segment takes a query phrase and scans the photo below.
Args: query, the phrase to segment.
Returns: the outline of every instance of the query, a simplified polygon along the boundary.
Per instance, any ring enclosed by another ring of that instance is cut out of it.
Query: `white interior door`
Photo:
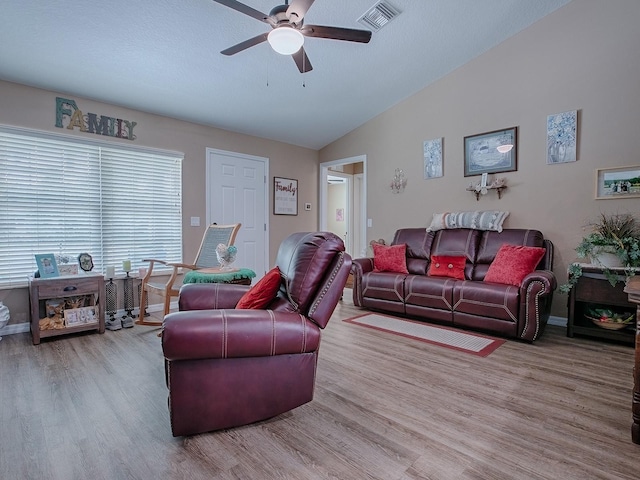
[[[258,278],[262,277],[269,267],[268,250],[268,196],[266,181],[268,173],[268,158],[259,157],[207,148],[207,222],[221,224],[242,223],[235,242],[238,249],[235,266],[249,268],[255,271]]]

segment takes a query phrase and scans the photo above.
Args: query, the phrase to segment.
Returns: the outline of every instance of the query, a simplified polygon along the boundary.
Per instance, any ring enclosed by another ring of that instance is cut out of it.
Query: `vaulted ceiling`
[[[311,148],[318,150],[569,2],[565,0],[384,0],[401,14],[373,34],[369,44],[306,37],[304,46],[314,70],[301,75],[290,57],[276,54],[266,42],[229,57],[219,52],[241,41],[271,30],[269,25],[210,0],[111,0],[104,2],[81,0],[24,0],[2,2],[0,37],[0,79],[10,81],[180,119]],[[304,18],[305,23],[364,29],[357,21],[377,0],[315,0]],[[249,7],[267,14],[280,0],[243,0]]]

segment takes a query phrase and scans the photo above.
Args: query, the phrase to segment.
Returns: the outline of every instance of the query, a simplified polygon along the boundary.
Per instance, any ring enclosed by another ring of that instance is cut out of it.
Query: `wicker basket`
[[[585,317],[592,321],[594,324],[601,328],[609,330],[619,330],[623,329],[632,324],[634,318],[634,314],[630,314],[630,317],[622,322],[610,322],[602,321],[598,318],[589,316],[590,315],[585,315]]]

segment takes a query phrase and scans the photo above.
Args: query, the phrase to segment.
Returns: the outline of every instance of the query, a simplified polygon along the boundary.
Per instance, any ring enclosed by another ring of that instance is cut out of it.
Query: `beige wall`
[[[582,235],[584,225],[603,211],[639,211],[639,199],[594,201],[594,173],[596,168],[640,164],[636,146],[640,123],[639,62],[636,50],[640,42],[640,3],[636,0],[576,0],[320,151],[311,150],[91,101],[69,92],[51,92],[0,81],[0,123],[56,132],[54,102],[56,95],[75,99],[83,110],[136,121],[137,145],[185,152],[183,171],[184,201],[183,207],[185,260],[194,256],[204,228],[188,227],[191,215],[205,219],[205,148],[210,147],[270,158],[270,186],[274,176],[299,178],[299,205],[318,202],[317,163],[367,154],[368,196],[368,217],[374,221],[366,240],[384,238],[390,241],[397,227],[426,226],[432,213],[451,210],[502,209],[511,211],[506,226],[538,228],[556,244],[555,270],[561,283],[565,278],[566,265],[575,258],[573,249]],[[490,194],[478,201],[465,189],[470,179],[463,176],[463,136],[514,126],[520,127],[518,171],[504,174],[510,186],[501,200]],[[545,165],[545,124],[547,115],[575,109],[579,110],[579,161],[574,163],[549,166]],[[298,217],[270,215],[270,264],[282,239],[290,232],[317,229],[317,213],[300,208]],[[422,141],[444,136],[444,178],[422,180]],[[0,298],[12,311],[12,323],[26,321],[28,296],[25,290],[0,290]],[[402,167],[410,181],[405,192],[394,196],[388,187],[395,167]],[[566,297],[556,294],[553,314],[566,317]],[[65,131],[86,138],[92,135]],[[128,140],[108,139],[128,144]]]
[[[195,256],[203,234],[206,220],[205,151],[207,147],[270,158],[268,183],[270,191],[269,218],[270,266],[274,263],[277,250],[281,242],[289,233],[297,231],[312,231],[317,229],[317,212],[300,208],[306,201],[317,205],[318,191],[318,155],[317,151],[204,126],[88,100],[70,92],[52,92],[7,82],[0,81],[0,124],[27,128],[76,136],[88,139],[92,138],[126,144],[179,151],[185,154],[183,165],[183,229],[184,259],[190,263]],[[134,132],[138,138],[134,141],[99,136],[74,130],[55,128],[55,100],[57,96],[76,100],[78,106],[85,114],[89,112],[130,120],[138,122]],[[274,175],[299,179],[299,207],[297,216],[273,215],[271,191]],[[25,289],[0,290],[0,298],[11,310],[11,324],[28,322],[28,293]],[[189,218],[198,215],[201,219],[201,227],[190,227]]]
[[[565,282],[567,264],[575,259],[574,249],[583,233],[583,227],[601,212],[639,212],[640,199],[594,200],[595,170],[599,168],[640,164],[638,145],[640,129],[640,62],[637,50],[640,45],[640,2],[636,0],[576,0],[365,124],[320,151],[320,162],[367,154],[368,194],[368,217],[374,221],[366,240],[382,238],[390,241],[396,228],[427,226],[433,213],[445,211],[501,209],[511,211],[505,226],[539,229],[556,244],[555,271],[560,282]],[[474,177],[463,177],[463,137],[513,126],[519,126],[518,170],[504,175],[509,185],[501,201],[492,193],[478,200],[465,189]],[[546,166],[546,115],[579,109],[578,162]],[[444,178],[423,180],[422,141],[444,136]],[[409,180],[405,193],[393,195],[388,186],[396,167],[402,168]],[[566,297],[556,293],[552,314],[566,317]]]

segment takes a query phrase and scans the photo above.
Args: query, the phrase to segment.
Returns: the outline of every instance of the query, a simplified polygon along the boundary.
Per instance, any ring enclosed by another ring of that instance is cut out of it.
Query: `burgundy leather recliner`
[[[276,261],[283,279],[276,299],[264,310],[235,310],[235,305],[249,287],[231,284],[187,284],[182,287],[179,297],[179,311],[166,316],[163,323],[162,344],[165,359],[171,427],[174,436],[183,436],[243,425],[270,418],[312,401],[321,330],[326,326],[343,292],[351,268],[351,257],[345,253],[343,241],[331,232],[294,233],[284,240],[279,249]]]

